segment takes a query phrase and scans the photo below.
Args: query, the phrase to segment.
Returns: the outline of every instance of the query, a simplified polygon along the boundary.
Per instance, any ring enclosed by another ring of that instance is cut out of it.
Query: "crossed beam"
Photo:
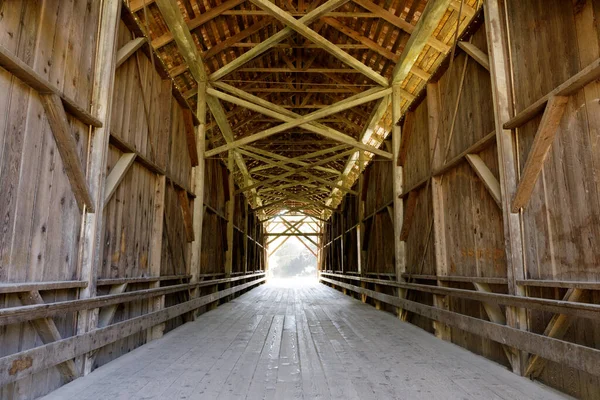
[[[250,185],[237,190],[235,194],[243,193],[243,192],[254,189],[267,184],[275,182],[284,178],[298,174],[302,174],[306,171],[315,167],[316,166],[323,165],[354,153],[356,151],[352,149],[322,160],[315,163],[311,165],[310,164],[287,172],[278,176],[269,179],[254,183]],[[325,180],[322,180],[322,184],[333,185],[335,184]],[[343,187],[339,187],[340,190],[344,190],[348,192],[354,192],[349,189]],[[321,182],[321,179],[315,179],[316,177],[311,178]]]
[[[279,120],[285,123],[267,130],[226,144],[205,152],[205,157],[211,157],[226,151],[264,139],[272,135],[297,126],[330,139],[391,159],[393,154],[361,142],[330,127],[315,123],[316,120],[386,96],[391,93],[391,88],[374,88],[346,99],[304,116],[297,114],[258,97],[226,84],[219,82],[212,85],[234,94],[238,97],[219,91],[213,88],[207,88],[207,95],[223,100]]]

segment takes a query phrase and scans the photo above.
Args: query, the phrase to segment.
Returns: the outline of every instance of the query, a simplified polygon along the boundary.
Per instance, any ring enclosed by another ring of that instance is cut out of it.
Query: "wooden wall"
[[[390,278],[402,283],[426,285],[477,292],[570,301],[576,309],[578,303],[600,304],[599,209],[598,133],[600,129],[597,76],[600,51],[600,32],[595,21],[600,17],[600,8],[595,1],[560,2],[500,0],[500,23],[495,26],[503,32],[504,43],[487,43],[490,36],[483,14],[460,40],[479,50],[486,66],[457,46],[455,58],[448,57],[429,82],[426,89],[401,120],[402,138],[398,163],[402,165],[404,222],[395,235],[406,244],[405,273]],[[568,316],[531,308],[515,309],[464,298],[460,295],[443,296],[420,290],[400,290],[377,283],[389,278],[381,273],[394,274],[394,229],[390,215],[380,207],[391,204],[392,164],[375,160],[361,177],[364,192],[357,197],[348,195],[327,226],[321,270],[342,283],[341,289],[346,293],[349,285],[404,297],[410,301],[515,328],[517,315],[523,315],[519,329],[600,350],[599,320]],[[524,353],[516,356],[484,332],[467,331],[440,323],[418,313],[404,312],[400,317],[458,345],[576,397],[590,399],[600,396],[600,377],[577,368]],[[503,80],[489,72],[491,46],[496,53],[503,48],[508,58],[506,66],[509,80],[505,88],[515,108],[508,113],[514,117],[567,81],[581,89],[570,91],[567,105],[554,134],[551,146],[527,204],[518,213],[511,213],[512,195],[508,199],[505,189],[527,183],[523,174],[541,124],[545,102],[527,121],[508,131],[496,131],[496,120],[500,114],[494,103],[494,85]],[[517,215],[517,237],[522,240],[523,260],[510,260],[506,244],[515,239],[506,237],[507,222],[503,215]],[[500,160],[497,145],[504,133],[510,136],[515,157]],[[360,274],[356,267],[357,244],[349,241],[362,226],[364,260]],[[344,244],[348,262],[340,269],[342,239],[331,240],[341,235],[337,220],[347,220]],[[517,179],[509,183],[499,168],[515,168]],[[382,309],[381,301],[362,294],[362,299]],[[357,218],[360,200],[365,208],[363,221]]]
[[[225,277],[225,254],[227,247],[228,170],[220,160],[207,160],[205,167],[202,249],[198,265],[192,265],[192,248],[200,244],[190,236],[196,199],[188,141],[189,129],[184,116],[189,110],[156,57],[151,58],[147,46],[143,46],[115,69],[114,78],[104,181],[116,176],[120,178],[113,193],[103,202],[97,273],[91,279],[99,285],[92,297],[158,290],[176,285],[189,285],[183,289],[160,296],[135,299],[96,309],[99,329],[169,307],[185,306],[192,299],[249,281],[242,278],[233,283],[206,285],[194,290],[194,283]],[[75,335],[88,332],[80,327],[88,314],[69,311],[30,322],[24,316],[18,323],[5,323],[6,314],[24,305],[28,294],[39,293],[43,302],[78,301],[89,282],[82,276],[82,211],[79,207],[52,129],[38,92],[7,70],[0,68],[0,256],[0,356],[5,359],[38,349],[57,339],[75,339]],[[90,114],[92,100],[101,2],[77,1],[68,2],[50,1],[4,2],[0,3],[0,39],[3,66],[7,56],[26,64],[42,80]],[[248,214],[245,197],[230,195],[236,206],[233,218],[235,226],[233,276],[265,271],[262,227],[254,214]],[[123,335],[87,355],[79,353],[75,361],[76,375],[82,374],[84,361],[96,368],[163,334],[190,319],[189,313],[181,313],[154,327]],[[68,380],[58,367],[36,369],[36,373],[26,374],[31,364],[23,367],[26,376],[0,387],[0,398],[33,399],[54,390]],[[92,156],[103,149],[91,148],[90,127],[67,110],[69,129],[75,140],[80,169],[85,174]],[[127,9],[123,8],[115,43],[115,53],[140,35]],[[38,333],[41,327],[51,331],[55,325],[56,336],[50,339]],[[48,350],[53,357],[60,357],[59,353]]]

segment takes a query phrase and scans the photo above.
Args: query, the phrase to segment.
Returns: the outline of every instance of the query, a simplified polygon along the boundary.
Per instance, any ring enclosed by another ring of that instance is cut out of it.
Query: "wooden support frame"
[[[195,235],[193,225],[193,217],[189,202],[187,192],[178,189],[177,193],[182,214],[183,221],[186,233],[187,242],[193,242],[195,239]]]
[[[435,256],[435,264],[436,284],[441,287],[447,287],[446,281],[442,280],[448,275],[448,269],[446,235],[446,224],[444,210],[444,196],[442,182],[442,178],[433,175],[433,171],[444,163],[442,152],[438,145],[438,138],[440,126],[440,118],[441,100],[438,82],[435,83],[428,83],[426,87],[426,96],[428,116],[429,152],[431,161],[430,182],[432,209],[433,249]],[[433,321],[433,326],[436,337],[447,341],[451,340],[452,334],[450,326],[437,321]],[[435,307],[445,310],[450,310],[450,305],[448,296],[438,295],[433,294],[433,302]],[[415,279],[413,275],[406,279]]]
[[[239,69],[243,65],[290,37],[295,31],[287,26],[284,29],[271,36],[267,39],[249,50],[210,75],[210,80],[215,82],[234,71]],[[319,19],[323,15],[347,2],[349,0],[328,0],[328,1],[309,12],[296,22],[307,26]],[[270,69],[265,72],[272,72]]]
[[[74,100],[67,96],[55,86],[44,78],[2,45],[0,43],[0,66],[10,72],[15,76],[42,95],[47,95],[54,94],[60,97],[65,110],[85,124],[98,128],[103,126],[103,122],[96,117],[93,112],[88,112],[85,107],[79,104]]]
[[[196,133],[194,127],[194,123],[192,113],[189,109],[183,109],[183,119],[186,136],[187,144],[191,166],[195,167],[199,165],[199,156],[197,146],[197,142]]]
[[[79,293],[79,299],[90,299],[96,295],[96,283],[98,267],[103,250],[102,229],[104,193],[105,189],[105,176],[110,136],[110,125],[117,46],[117,36],[122,2],[118,0],[105,0],[102,4],[94,74],[92,97],[92,114],[97,115],[102,122],[101,127],[96,127],[90,138],[87,173],[89,189],[93,197],[95,213],[84,213],[81,247],[80,270],[81,275],[80,279],[88,282],[88,286]],[[86,310],[79,311],[77,322],[77,335],[85,334],[97,328],[98,310]],[[91,372],[93,364],[93,354],[87,354],[77,361],[82,364],[82,369],[84,376]]]
[[[472,58],[484,68],[489,71],[490,70],[489,57],[482,51],[473,44],[469,42],[463,41],[458,41],[458,45],[466,54]]]
[[[498,0],[487,0],[484,4],[485,25],[490,65],[495,128],[499,167],[499,179],[501,191],[503,221],[507,266],[508,290],[511,295],[525,296],[524,288],[515,283],[525,278],[525,273],[523,255],[523,240],[521,222],[519,214],[512,212],[510,201],[515,193],[517,184],[517,160],[513,143],[513,136],[511,131],[503,128],[503,123],[508,120],[512,112],[512,102],[509,87],[511,79],[510,74],[509,58],[505,45],[507,37],[503,27],[505,26],[502,14],[503,7]],[[528,321],[526,311],[522,308],[507,308],[507,325],[518,330],[528,330]],[[528,355],[521,351],[510,361],[514,372],[522,376]]]
[[[215,97],[280,120],[286,123],[290,123],[288,127],[299,126],[310,131],[331,139],[380,155],[387,158],[391,158],[391,154],[360,142],[346,135],[331,128],[307,123],[298,123],[298,119],[302,117],[297,114],[288,112],[282,112],[282,108],[250,94],[221,83],[217,86],[235,94],[240,97],[236,97],[211,89],[207,91],[210,97]],[[205,153],[205,157],[210,157],[220,152],[230,149],[226,146],[222,146],[221,148],[213,149]],[[246,145],[256,140],[257,136],[253,138],[251,137],[237,141],[236,146]],[[317,114],[317,118],[314,118],[315,112],[311,118],[317,119],[327,115]]]
[[[187,301],[176,306],[169,307],[159,311],[154,311],[141,316],[78,335],[21,352],[0,358],[0,386],[11,383],[83,354],[88,353],[135,333],[140,332],[211,303],[222,298],[265,282],[264,273],[260,273],[233,278],[208,281],[196,284],[205,286],[217,284],[225,281],[230,282],[245,279],[254,279],[246,283],[205,296]],[[12,365],[23,360],[28,360],[29,366],[10,373]]]
[[[600,375],[600,365],[597,361],[600,356],[600,350],[586,347],[518,329],[505,325],[501,325],[454,312],[433,307],[409,300],[388,295],[332,279],[322,277],[335,274],[321,273],[320,280],[327,283],[363,294],[396,307],[403,308],[426,317],[506,345],[518,348],[522,351],[534,353],[551,360],[596,375]],[[345,279],[366,279],[348,276],[344,276]],[[382,284],[389,284],[389,281],[378,281]]]
[[[475,154],[467,154],[465,157],[477,175],[482,181],[484,185],[498,206],[502,209],[502,203],[500,185],[496,178],[479,155]]]
[[[105,188],[104,202],[104,206],[106,206],[120,184],[135,161],[136,155],[135,153],[124,153],[117,162],[106,179]]]
[[[84,169],[79,158],[76,141],[71,132],[71,128],[60,97],[56,94],[42,94],[40,97],[45,110],[48,121],[55,139],[56,145],[61,157],[66,173],[70,183],[79,208],[83,212],[87,207],[87,212],[95,212],[95,205],[87,185]]]
[[[118,50],[117,54],[117,58],[115,68],[119,68],[125,61],[139,49],[147,42],[145,37],[140,37],[133,39],[124,45]]]
[[[389,84],[386,79],[372,69],[356,59],[317,33],[299,20],[297,20],[287,12],[267,0],[250,0],[251,2],[265,11],[288,27],[289,27],[338,59],[345,64],[362,73],[373,81],[385,87]]]
[[[36,331],[42,342],[46,344],[62,340],[62,337],[52,318],[41,318],[30,321]],[[66,382],[68,382],[76,378],[79,374],[74,363],[73,359],[68,359],[56,365],[61,375]],[[18,294],[19,299],[23,305],[41,305],[45,303],[38,290],[32,290],[34,291],[22,292]]]
[[[548,324],[543,334],[546,336],[551,338],[562,339],[567,332],[573,321],[571,316],[563,314],[555,314]],[[526,366],[524,375],[533,378],[539,377],[546,363],[546,360],[533,353],[529,358],[528,362]],[[577,302],[581,301],[586,292],[585,290],[574,288],[570,288],[563,297],[563,301],[572,302]]]
[[[548,101],[531,149],[529,154],[512,203],[512,212],[518,212],[519,209],[526,207],[533,192],[538,177],[542,170],[544,162],[549,152],[555,137],[569,98],[564,96],[552,96]]]

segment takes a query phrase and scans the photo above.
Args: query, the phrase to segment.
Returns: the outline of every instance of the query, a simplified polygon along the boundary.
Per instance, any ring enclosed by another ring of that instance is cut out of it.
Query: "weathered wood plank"
[[[528,203],[544,163],[555,137],[569,98],[565,96],[554,96],[549,99],[541,121],[525,164],[512,204],[512,212],[518,212],[519,208],[524,208]]]
[[[106,179],[105,188],[104,207],[106,205],[129,170],[135,160],[136,154],[134,153],[124,153],[119,160],[115,165]]]
[[[146,37],[139,37],[130,41],[120,48],[117,53],[117,58],[115,68],[118,68],[132,55],[146,43]]]
[[[87,206],[88,212],[95,212],[95,205],[87,185],[86,176],[84,170],[78,155],[77,144],[66,116],[61,99],[57,94],[42,94],[40,97],[43,105],[59,152],[68,178],[78,205],[82,212]]]
[[[60,97],[65,109],[72,115],[86,124],[96,127],[102,127],[102,122],[95,117],[83,107],[60,91],[57,87],[53,85],[18,58],[2,45],[0,43],[0,66],[10,72],[31,87],[41,94],[54,94]]]
[[[62,337],[52,318],[41,318],[30,321],[44,344],[55,342],[62,340]],[[68,359],[57,365],[57,367],[63,377],[67,382],[75,378],[79,375],[76,369],[75,364],[72,359]],[[19,293],[18,297],[23,305],[33,305],[46,304],[38,291],[34,290],[32,291]]]

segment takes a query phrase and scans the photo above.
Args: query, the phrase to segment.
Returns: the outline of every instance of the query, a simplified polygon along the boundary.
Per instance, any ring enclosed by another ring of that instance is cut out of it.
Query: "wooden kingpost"
[[[403,201],[401,197],[403,186],[402,166],[397,165],[397,161],[400,149],[401,139],[401,127],[395,123],[401,116],[401,102],[402,100],[400,83],[393,83],[392,98],[392,121],[394,121],[392,127],[392,137],[393,157],[392,161],[393,179],[393,201],[394,209],[393,213],[394,237],[394,256],[396,280],[400,282],[404,280],[402,276],[406,269],[406,265],[405,242],[400,240],[400,234],[402,229],[403,217]],[[405,297],[406,289],[398,289],[398,296]],[[399,317],[404,314],[401,309],[397,309]]]
[[[120,21],[120,15],[122,2],[118,0],[107,0],[103,2],[101,13],[101,24],[98,36],[98,44],[95,64],[92,99],[92,114],[98,117],[102,123],[102,127],[92,129],[89,149],[87,175],[88,185],[93,199],[95,212],[91,213],[86,211],[83,216],[84,220],[84,226],[82,234],[81,247],[80,279],[88,282],[86,287],[79,292],[80,299],[96,296],[96,290],[97,272],[103,247],[102,234],[102,224],[106,168],[110,130],[110,121],[117,49],[117,32]],[[79,312],[77,320],[77,334],[83,334],[96,328],[98,323],[98,308]],[[78,363],[81,371],[86,375],[91,372],[93,364],[93,354],[86,354]]]
[[[502,196],[501,201],[503,219],[509,295],[525,296],[525,288],[516,284],[517,280],[525,280],[525,268],[523,256],[523,241],[520,214],[512,212],[510,202],[514,197],[517,186],[517,160],[513,145],[512,130],[503,128],[502,124],[510,119],[512,112],[511,96],[509,91],[510,73],[509,57],[504,45],[507,39],[506,34],[503,30],[504,25],[501,2],[497,0],[487,0],[484,4],[485,25],[487,38],[490,67],[499,167],[499,178]],[[522,308],[507,307],[507,325],[522,330],[528,330],[528,320],[526,310]],[[522,351],[515,351],[511,361],[514,372],[523,375],[525,371],[526,361],[529,355]]]

